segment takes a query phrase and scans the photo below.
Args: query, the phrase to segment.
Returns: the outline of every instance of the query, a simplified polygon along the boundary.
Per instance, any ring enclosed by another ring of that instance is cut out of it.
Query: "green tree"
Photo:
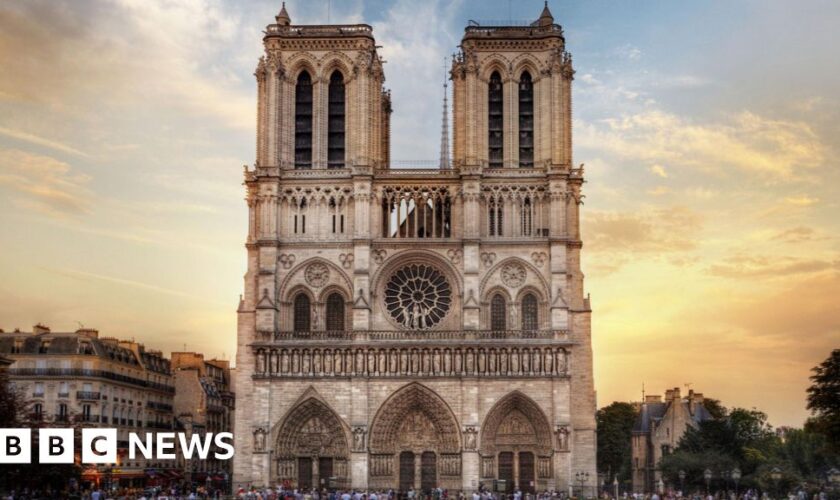
[[[637,417],[637,411],[632,404],[624,402],[615,402],[597,411],[596,415],[597,429],[597,465],[599,472],[609,475],[610,482],[614,476],[618,475],[620,481],[630,480],[631,468],[631,442],[633,426]]]
[[[727,413],[726,409],[718,399],[706,398],[703,403],[704,406],[713,418],[717,419],[721,419],[726,417]]]
[[[807,407],[813,414],[807,425],[808,430],[826,435],[828,448],[835,454],[840,455],[840,349],[835,349],[827,359],[812,369],[813,374],[810,378],[812,384],[807,391]]]

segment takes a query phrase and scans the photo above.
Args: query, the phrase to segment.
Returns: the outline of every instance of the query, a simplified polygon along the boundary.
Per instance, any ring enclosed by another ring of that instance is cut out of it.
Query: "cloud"
[[[817,239],[816,237],[816,232],[813,228],[804,226],[799,226],[776,233],[772,239],[782,241],[788,243],[800,243]]]
[[[653,174],[658,176],[662,178],[666,178],[668,177],[668,173],[666,171],[664,167],[658,164],[653,164],[649,169]]]
[[[583,225],[586,235],[589,249],[594,252],[640,253],[657,254],[690,251],[697,247],[698,233],[702,227],[702,216],[684,207],[671,207],[644,210],[636,213],[605,211],[586,213]]]
[[[85,157],[89,156],[88,154],[65,144],[28,133],[3,127],[0,127],[0,134],[19,140],[46,147],[59,151],[79,156]]]
[[[240,25],[240,16],[215,0],[194,0],[179,2],[156,0],[116,0],[110,3],[74,2],[70,5],[37,0],[0,7],[0,63],[5,70],[0,77],[0,88],[10,99],[48,104],[54,111],[66,111],[78,116],[98,115],[107,109],[128,107],[139,103],[143,107],[159,105],[168,109],[177,108],[196,116],[212,116],[224,127],[252,129],[255,121],[252,92],[242,82],[250,72],[244,69],[233,74],[230,48],[240,45],[247,35],[252,35],[255,48],[259,41],[259,25],[244,27]],[[253,64],[259,52],[253,51]]]
[[[785,198],[785,200],[788,204],[801,207],[806,207],[814,205],[818,203],[819,199],[811,197],[804,195],[799,196],[794,196]]]
[[[70,215],[79,215],[89,212],[91,195],[87,186],[90,180],[89,176],[74,172],[70,165],[51,157],[38,155],[16,150],[0,150],[0,186],[10,190],[20,206],[33,209],[51,216],[64,217]]]
[[[605,150],[623,159],[695,169],[723,174],[733,169],[751,172],[773,178],[788,179],[802,174],[803,169],[814,169],[825,162],[825,147],[808,123],[769,119],[750,112],[741,112],[720,123],[700,123],[660,110],[648,110],[632,114],[590,122],[577,122],[577,136],[579,147]]]
[[[789,256],[780,257],[745,255],[736,255],[725,259],[722,263],[712,264],[707,270],[708,274],[720,277],[736,279],[783,278],[793,275],[810,274],[830,270],[840,270],[840,260],[803,259]]]

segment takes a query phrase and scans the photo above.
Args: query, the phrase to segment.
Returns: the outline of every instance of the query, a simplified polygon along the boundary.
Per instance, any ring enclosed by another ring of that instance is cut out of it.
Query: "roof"
[[[0,355],[34,354],[39,355],[83,355],[96,356],[104,359],[131,365],[139,365],[140,361],[131,349],[119,345],[117,341],[91,337],[83,333],[75,332],[52,332],[35,334],[18,332],[0,333]],[[19,349],[14,349],[16,344],[19,344]]]
[[[660,402],[656,403],[642,403],[640,410],[633,428],[633,433],[649,433],[652,429],[652,423],[657,423],[663,419],[667,413],[672,403],[670,402]],[[697,405],[693,414],[690,410],[688,400],[681,400],[680,403],[687,414],[691,415],[692,420],[697,424],[701,422],[714,419],[703,404]]]

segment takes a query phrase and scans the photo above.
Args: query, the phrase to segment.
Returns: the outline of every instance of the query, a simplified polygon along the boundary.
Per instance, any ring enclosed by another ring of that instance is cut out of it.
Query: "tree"
[[[705,398],[703,404],[706,409],[714,419],[723,419],[727,414],[727,410],[718,399],[709,398]]]
[[[608,475],[610,480],[617,474],[620,481],[629,480],[631,471],[631,446],[632,432],[637,416],[636,409],[630,403],[620,402],[615,402],[599,410],[596,415],[598,441],[597,442],[597,467],[599,471]]]
[[[807,391],[807,407],[813,414],[807,425],[808,429],[826,436],[829,448],[836,454],[840,454],[840,349],[835,349],[827,359],[812,369],[813,374],[810,378],[812,384]]]

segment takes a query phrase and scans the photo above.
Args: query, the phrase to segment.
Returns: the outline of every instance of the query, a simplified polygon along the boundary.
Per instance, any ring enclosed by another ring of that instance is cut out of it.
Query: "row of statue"
[[[347,348],[331,349],[313,348],[281,349],[256,348],[256,376],[304,377],[309,376],[411,376],[415,375],[432,376],[566,376],[569,354],[564,348],[550,347],[503,348],[467,347],[437,348]]]

